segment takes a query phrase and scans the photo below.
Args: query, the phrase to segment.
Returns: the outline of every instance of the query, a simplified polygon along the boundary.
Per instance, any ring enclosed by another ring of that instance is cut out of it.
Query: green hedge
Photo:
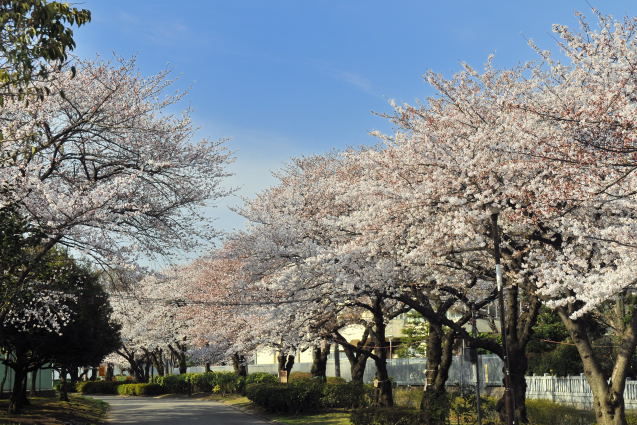
[[[187,377],[191,374],[183,374],[181,375],[173,375],[157,376],[153,377],[150,381],[151,383],[160,385],[166,393],[173,393],[188,394],[190,389],[190,382]]]
[[[354,408],[358,408],[366,406],[370,397],[370,391],[369,387],[357,382],[350,382],[332,383],[328,382],[322,386],[321,404],[323,407]]]
[[[136,384],[122,384],[117,387],[117,393],[120,395],[150,396],[154,395],[158,395],[163,393],[163,388],[159,384],[147,383],[140,383]]]
[[[117,387],[121,385],[125,384],[125,382],[119,381],[84,381],[76,384],[76,390],[84,394],[117,394]]]
[[[241,392],[244,387],[244,378],[232,372],[207,372],[203,373],[190,373],[178,375],[157,376],[151,379],[151,383],[160,385],[166,393],[188,394],[192,392],[211,392],[224,394]]]
[[[358,409],[353,411],[350,417],[350,419],[353,425],[420,425],[420,414],[418,410],[394,407],[392,408],[372,408]]]
[[[278,383],[279,381],[277,376],[273,374],[265,372],[255,372],[257,373],[252,373],[247,376],[245,380],[245,385],[253,384],[258,383]]]
[[[302,380],[299,382],[287,384],[271,383],[264,383],[250,384],[246,386],[246,396],[252,401],[270,412],[295,414],[319,409],[321,405],[322,387],[322,383],[318,381],[312,382]]]

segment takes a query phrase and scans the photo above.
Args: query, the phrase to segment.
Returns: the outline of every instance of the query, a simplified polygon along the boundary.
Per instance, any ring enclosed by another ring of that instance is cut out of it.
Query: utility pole
[[[514,399],[511,387],[510,372],[510,363],[507,345],[505,317],[504,290],[501,261],[500,238],[498,223],[498,217],[499,213],[496,212],[491,214],[492,230],[494,245],[494,252],[496,279],[500,314],[500,321],[502,345],[505,375],[504,379],[505,389],[504,397],[507,420],[507,425],[515,425],[515,420]]]
[[[479,356],[476,348],[474,344],[470,348],[471,352],[471,356],[475,363],[474,362],[476,377],[476,403],[477,421],[477,425],[482,425],[481,408],[481,380],[480,375],[481,369],[479,363]],[[474,339],[478,337],[478,333],[476,319],[476,315],[475,306],[471,303],[472,327],[472,335]]]

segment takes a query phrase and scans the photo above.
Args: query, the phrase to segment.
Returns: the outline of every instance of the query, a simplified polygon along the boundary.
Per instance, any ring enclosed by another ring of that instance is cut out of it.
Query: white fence
[[[543,399],[583,408],[592,408],[592,393],[589,385],[586,379],[583,375],[578,376],[558,377],[544,375],[546,376],[527,376],[526,379],[527,386],[526,397],[530,399]],[[629,380],[625,384],[624,400],[626,409],[637,409],[637,381]]]
[[[592,408],[592,393],[584,375],[577,376],[559,377],[544,375],[546,376],[526,376],[527,388],[526,395],[527,399],[542,399],[588,409]],[[419,358],[393,359],[388,362],[388,373],[398,385],[423,385],[426,366],[426,360]],[[481,374],[481,386],[502,386],[502,362],[497,356],[489,355],[482,355],[479,360],[478,369]],[[454,357],[447,385],[457,386],[464,385],[475,385],[475,366],[459,357]],[[637,381],[627,380],[624,393],[625,405],[627,409],[637,409]],[[249,372],[262,372],[277,373],[277,366],[273,364],[248,366]],[[371,382],[376,372],[374,364],[370,359],[367,364],[364,376],[365,382]],[[311,363],[296,363],[292,371],[309,372],[311,367]],[[341,361],[341,376],[346,379],[350,379],[349,365],[347,361]],[[328,362],[327,375],[334,376],[334,361]],[[211,370],[232,370],[231,366],[213,366]],[[193,372],[200,372],[205,369],[201,368],[188,368]]]

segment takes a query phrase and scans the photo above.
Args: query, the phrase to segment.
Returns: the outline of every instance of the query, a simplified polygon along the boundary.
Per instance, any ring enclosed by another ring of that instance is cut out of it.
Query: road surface
[[[96,397],[109,403],[111,407],[108,414],[109,424],[115,425],[126,424],[177,425],[259,425],[270,423],[255,416],[247,414],[218,402],[173,398],[125,397],[113,396],[100,396]]]

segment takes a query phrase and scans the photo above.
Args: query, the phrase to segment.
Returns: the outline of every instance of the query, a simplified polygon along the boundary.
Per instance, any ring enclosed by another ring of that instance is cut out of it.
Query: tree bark
[[[12,391],[9,403],[8,412],[11,414],[16,414],[20,413],[24,406],[29,404],[25,394],[25,381],[27,374],[27,370],[26,366],[18,363],[11,366],[14,371],[14,379]]]
[[[632,310],[630,321],[620,335],[621,341],[610,378],[605,375],[599,362],[594,355],[594,350],[589,337],[589,330],[585,320],[579,319],[571,319],[571,311],[563,307],[557,310],[577,349],[583,364],[584,373],[591,389],[593,396],[593,407],[598,425],[626,425],[624,398],[624,392],[627,374],[631,360],[635,351],[637,323],[637,309]]]
[[[241,355],[238,353],[234,353],[232,356],[232,361],[235,373],[239,376],[246,377],[248,373],[247,367],[247,363],[245,357],[246,356]]]
[[[334,348],[334,361],[335,377],[341,378],[341,375],[340,360],[339,345],[335,343]]]
[[[107,363],[107,366],[105,380],[108,381],[112,381],[114,378],[114,365],[111,363]]]
[[[327,362],[330,350],[331,345],[325,341],[321,341],[320,345],[312,349],[313,358],[313,362],[311,367],[311,371],[312,377],[318,378],[326,382],[326,376]]]
[[[62,368],[60,371],[60,391],[59,400],[62,401],[68,402],[69,400],[67,390],[67,381],[66,377],[68,372],[66,368]]]
[[[378,405],[384,407],[391,407],[394,405],[392,384],[387,369],[387,357],[388,353],[386,335],[386,326],[384,321],[381,298],[377,297],[375,301],[373,310],[374,318],[374,327],[375,355],[373,358],[376,366],[376,378],[378,381]]]
[[[4,367],[4,372],[2,380],[0,383],[0,394],[2,394],[4,393],[4,389],[6,382],[8,374],[9,367],[5,364]]]
[[[38,369],[33,369],[31,373],[31,383],[30,396],[33,397],[37,395],[37,379]]]
[[[342,335],[337,330],[335,333],[336,341],[341,345],[350,365],[351,379],[352,382],[357,382],[362,383],[363,381],[366,364],[371,352],[366,346],[370,333],[369,327],[366,327],[360,341],[359,341],[355,347],[348,343]]]
[[[427,361],[426,384],[420,407],[422,414],[423,422],[428,425],[445,425],[449,416],[450,404],[445,385],[448,377],[453,357],[453,346],[455,339],[455,333],[452,329],[445,332],[443,327],[439,325],[430,324],[427,339]]]

